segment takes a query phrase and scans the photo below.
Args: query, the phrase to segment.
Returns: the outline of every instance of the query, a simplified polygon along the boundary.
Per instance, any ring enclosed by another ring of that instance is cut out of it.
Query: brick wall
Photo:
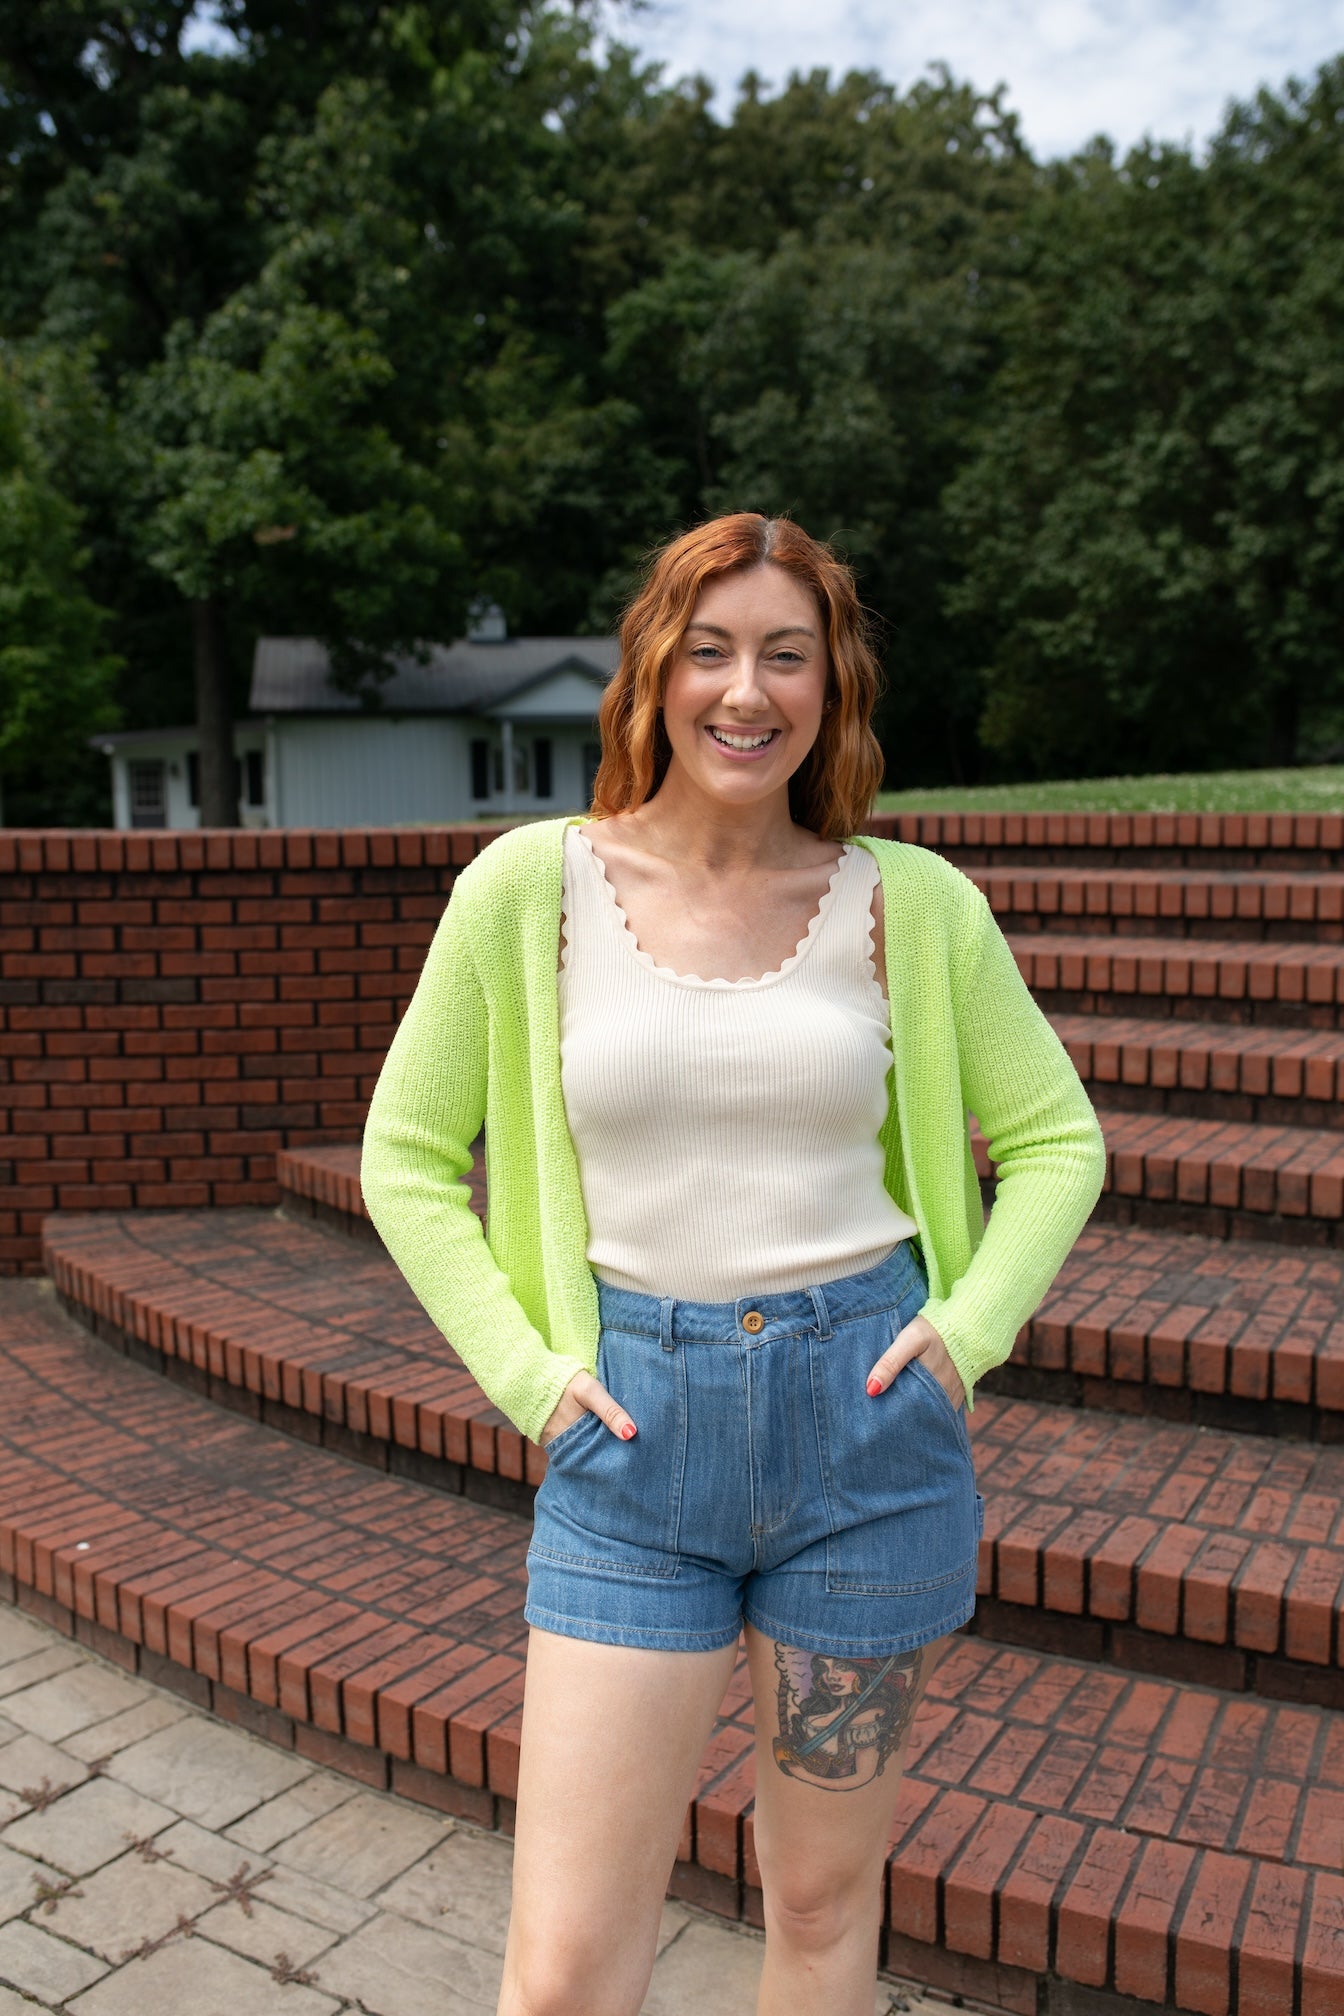
[[[276,1202],[275,1155],[282,1146],[356,1138],[388,1042],[459,868],[495,836],[494,828],[447,832],[0,833],[0,1269],[35,1268],[41,1219],[51,1210]]]
[[[0,833],[0,1270],[36,1267],[40,1222],[48,1211],[276,1201],[275,1154],[284,1146],[356,1138],[383,1055],[457,871],[497,834],[493,827],[431,831],[138,833]],[[1221,855],[1220,865],[1333,865],[1344,837],[1339,817],[1232,815],[924,815],[874,819],[871,830],[943,849],[966,864],[1039,851],[1175,861]]]

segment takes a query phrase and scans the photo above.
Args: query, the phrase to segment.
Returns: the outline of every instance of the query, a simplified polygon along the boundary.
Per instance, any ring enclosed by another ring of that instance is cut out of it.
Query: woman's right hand
[[[590,1373],[581,1371],[572,1378],[543,1427],[540,1443],[543,1448],[566,1428],[576,1422],[584,1412],[596,1413],[611,1431],[625,1441],[630,1439],[637,1433],[635,1424],[600,1382]]]

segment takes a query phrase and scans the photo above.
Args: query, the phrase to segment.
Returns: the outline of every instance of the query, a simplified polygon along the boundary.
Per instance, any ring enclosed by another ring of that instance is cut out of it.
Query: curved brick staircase
[[[1030,2016],[1110,2016],[1152,2005],[1213,2016],[1339,2016],[1344,1989],[1344,877],[1336,871],[1344,821],[1045,818],[922,821],[902,835],[938,845],[981,882],[1098,1105],[1111,1154],[1106,1195],[1045,1304],[980,1394],[971,1425],[986,1512],[976,1624],[939,1669],[919,1718],[890,1855],[884,1957],[890,1968]],[[278,1154],[281,1208],[58,1213],[43,1231],[48,1282],[10,1282],[0,1300],[0,1588],[120,1659],[306,1754],[485,1823],[508,1825],[516,1782],[526,1515],[543,1460],[482,1397],[399,1281],[361,1210],[354,1148],[321,1144]],[[681,1844],[675,1887],[713,1908],[759,1919],[748,1693],[740,1670],[705,1760]]]

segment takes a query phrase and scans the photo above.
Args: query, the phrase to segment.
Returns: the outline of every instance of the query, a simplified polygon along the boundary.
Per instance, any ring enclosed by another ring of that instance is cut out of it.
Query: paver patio
[[[371,1791],[220,1723],[8,1607],[0,1610],[0,2016],[339,2016],[470,2016],[495,2009],[508,1913],[512,1845],[506,1840]],[[761,1961],[760,1936],[669,1901],[644,2016],[751,2016]],[[941,2016],[951,2005],[934,1995],[885,1985],[874,2006],[880,2015]]]

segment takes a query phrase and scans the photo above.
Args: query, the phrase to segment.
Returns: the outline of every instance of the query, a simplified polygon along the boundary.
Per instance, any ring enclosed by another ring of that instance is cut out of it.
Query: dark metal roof
[[[396,659],[396,671],[379,687],[377,704],[384,710],[400,713],[473,712],[499,704],[559,669],[571,668],[605,686],[619,661],[619,644],[611,637],[519,637],[491,643],[464,641],[431,647],[426,664],[407,658]],[[356,712],[363,706],[359,696],[343,692],[331,685],[328,654],[320,643],[310,638],[262,637],[256,646],[250,701],[252,714]]]

